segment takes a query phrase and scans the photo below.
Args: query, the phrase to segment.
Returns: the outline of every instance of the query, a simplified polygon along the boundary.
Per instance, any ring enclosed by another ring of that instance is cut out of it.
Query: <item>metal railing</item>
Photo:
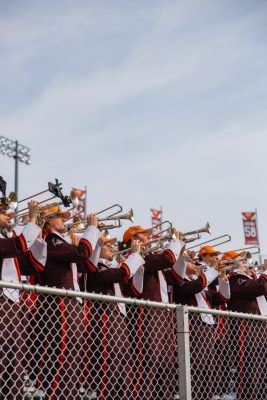
[[[104,400],[153,400],[216,400],[266,400],[266,355],[267,344],[266,317],[167,304],[129,298],[122,298],[92,293],[84,293],[53,288],[10,283],[0,281],[0,369],[1,399],[13,399]]]

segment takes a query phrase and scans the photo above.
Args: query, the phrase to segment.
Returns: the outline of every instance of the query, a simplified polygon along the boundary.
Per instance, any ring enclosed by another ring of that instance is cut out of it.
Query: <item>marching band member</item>
[[[267,285],[266,274],[261,274],[258,278],[254,273],[250,275],[247,267],[245,261],[238,261],[242,254],[234,251],[229,251],[223,255],[223,260],[230,260],[237,261],[236,268],[234,268],[229,278],[231,289],[231,298],[228,307],[231,311],[243,312],[260,315],[267,315],[267,310],[265,297],[267,293]]]
[[[1,268],[1,280],[6,280],[2,278],[4,278],[5,274],[5,266],[3,266],[3,260],[8,258],[17,257],[22,255],[26,253],[31,247],[37,238],[41,231],[41,230],[36,224],[37,218],[39,214],[37,203],[33,202],[28,202],[29,212],[30,217],[28,224],[26,224],[20,235],[9,238],[6,231],[9,227],[10,222],[9,219],[9,214],[7,210],[6,205],[0,203],[0,230],[1,234],[0,239],[0,248]],[[20,282],[16,277],[14,282]]]
[[[128,400],[131,395],[131,366],[130,345],[126,321],[126,308],[125,304],[121,303],[114,304],[87,300],[84,305],[85,309],[86,336],[84,357],[85,363],[84,384],[86,391],[90,390],[92,397],[92,392],[97,392],[100,400]],[[113,250],[113,246],[116,242],[116,238],[108,239],[104,236],[101,236],[100,251],[99,258],[96,256],[93,261],[96,266],[96,271],[91,273],[86,274],[86,291],[111,295],[119,297],[123,297],[123,289],[124,283],[130,279],[140,266],[144,264],[144,260],[140,254],[140,241],[134,240],[131,245],[131,254],[120,264],[114,259]],[[95,252],[99,251],[96,247]]]
[[[229,361],[229,366],[237,372],[236,386],[237,398],[244,400],[264,398],[266,386],[266,377],[262,370],[262,360],[266,359],[267,339],[266,323],[260,321],[234,320],[230,319],[228,334],[231,341],[237,343],[236,347],[228,351]],[[228,304],[229,310],[267,316],[267,305],[266,301],[267,291],[267,274],[261,274],[258,278],[254,273],[250,274],[245,261],[242,260],[242,254],[235,251],[230,251],[224,254],[223,259],[233,261],[233,270],[229,278],[231,290],[231,298]],[[257,335],[254,334],[257,330]]]
[[[200,250],[198,255],[202,258],[201,268],[197,267],[192,259],[185,263],[177,262],[174,266],[174,271],[180,279],[180,285],[173,285],[173,303],[180,304],[208,309],[226,302],[230,300],[230,288],[228,280],[224,272],[220,274],[215,268],[208,266],[214,262],[219,252],[210,246],[206,246]],[[191,357],[193,364],[197,359],[197,374],[200,380],[192,382],[192,398],[204,400],[211,397],[215,390],[216,382],[212,381],[211,376],[214,372],[212,366],[214,353],[215,321],[212,315],[201,313],[200,315],[196,314],[191,318],[190,323],[191,327],[190,334],[190,339],[192,343],[191,350]],[[218,278],[219,288],[218,292],[207,288]]]
[[[214,266],[216,264],[217,258],[220,253],[220,252],[213,247],[211,246],[205,246],[201,248],[198,253],[199,259],[200,260],[198,264],[204,267],[203,269]]]
[[[83,320],[82,307],[80,303],[81,299],[77,298],[45,296],[41,295],[38,298],[38,323],[39,331],[37,336],[42,345],[37,346],[40,351],[36,358],[40,357],[43,367],[40,371],[37,388],[46,392],[50,399],[77,399],[79,394],[79,386],[73,384],[73,376],[78,383],[81,372],[81,362],[83,339]],[[87,216],[87,229],[77,245],[70,244],[70,238],[64,235],[65,228],[64,221],[69,216],[57,207],[47,209],[47,222],[45,227],[47,234],[45,238],[47,245],[47,261],[44,271],[39,274],[41,285],[79,291],[77,265],[82,265],[87,271],[93,268],[89,260],[99,238],[98,219],[96,215],[92,214]]]
[[[130,337],[135,367],[135,387],[131,398],[135,399],[139,397],[144,398],[148,400],[157,396],[161,396],[161,400],[173,398],[174,388],[164,384],[169,379],[166,375],[166,370],[161,374],[162,384],[164,388],[164,393],[155,393],[154,389],[156,384],[157,373],[162,363],[162,354],[171,347],[168,329],[169,315],[167,310],[148,309],[141,306],[129,315],[129,322],[128,326],[132,328]],[[161,254],[149,254],[144,257],[145,263],[136,273],[131,280],[129,287],[133,297],[142,297],[143,299],[168,303],[168,292],[167,283],[163,271],[172,267],[178,258],[184,244],[180,239],[180,233],[175,230],[176,238],[171,241]],[[145,243],[150,230],[135,226],[126,230],[123,236],[123,240],[128,248],[131,242],[136,239]],[[152,364],[150,369],[143,366]],[[151,346],[153,342],[153,351]]]
[[[5,204],[0,204],[0,279],[4,281],[19,283],[21,274],[31,274],[35,273],[36,269],[43,269],[46,258],[46,245],[42,240],[38,240],[41,230],[36,224],[39,211],[37,203],[33,201],[28,203],[29,215],[29,221],[18,236],[14,231],[12,239],[7,237],[6,231],[9,227],[9,216]],[[6,398],[11,400],[21,398],[22,388],[22,384],[21,380],[23,359],[22,348],[22,328],[20,320],[20,308],[19,304],[20,296],[18,290],[12,290],[4,288],[0,293],[0,300],[1,316],[0,320],[1,344],[1,380],[0,382],[1,392]]]

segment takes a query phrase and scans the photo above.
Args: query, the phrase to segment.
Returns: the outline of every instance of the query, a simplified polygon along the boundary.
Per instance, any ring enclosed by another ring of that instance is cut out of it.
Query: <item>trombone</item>
[[[109,220],[113,220],[118,218],[117,214],[119,214],[122,210],[122,206],[118,204],[114,204],[110,206],[95,213],[97,215],[99,215],[105,212],[114,208],[116,209],[117,207],[117,210],[116,210],[107,216],[100,219],[99,218],[99,222]],[[131,217],[133,221],[133,213],[132,208],[125,216],[128,214],[129,214],[129,218],[124,217],[126,218],[124,219],[130,219]],[[87,222],[87,218],[81,219],[79,223],[84,225],[85,226]],[[77,225],[77,221],[70,224],[68,224],[70,228],[74,225]],[[79,212],[74,216],[75,217],[82,213],[85,210],[83,210]],[[119,217],[122,219],[123,217],[123,215]],[[73,216],[68,219],[68,220],[72,218],[74,217]],[[112,217],[114,216],[115,218]]]
[[[118,204],[114,204],[110,206],[95,213],[97,215],[99,215],[105,212],[106,211],[111,210],[113,208],[117,208],[117,211],[113,212],[113,213],[108,215],[106,218],[111,218],[111,217],[116,215],[120,213],[121,211],[122,213],[122,206]]]
[[[219,242],[212,245],[214,247],[216,247],[225,243],[231,241],[231,236],[229,234],[225,234],[214,238],[197,244],[189,247],[187,247],[187,250],[197,247],[200,247],[208,243],[210,243],[218,240]],[[219,240],[222,239],[221,241]]]
[[[114,208],[116,207],[121,209],[116,212],[111,214],[98,220],[100,222],[109,221],[113,221],[113,223],[111,224],[100,224],[98,228],[100,230],[106,230],[114,229],[118,228],[122,226],[121,221],[121,220],[126,219],[131,221],[132,223],[134,220],[134,216],[133,211],[131,208],[127,213],[123,214],[118,214],[121,210],[122,212],[122,208],[119,204],[115,204],[107,208],[96,213],[96,215],[98,215],[110,209]],[[86,229],[85,228],[87,222],[87,218],[80,220],[81,219],[76,219],[77,215],[73,217],[73,222],[65,226],[67,230],[77,227],[77,224],[79,224],[79,228],[76,232],[81,232]]]
[[[72,230],[77,233],[81,233],[85,231],[86,230],[86,226],[84,222],[84,220],[81,220],[77,217],[74,216],[73,219],[73,223],[72,223],[65,225],[65,231],[68,232],[71,230]],[[114,219],[114,223],[112,224],[105,224],[98,226],[98,228],[100,231],[105,230],[109,230],[118,228],[122,226],[122,225],[119,219]]]
[[[62,200],[58,202],[53,202],[46,205],[40,208],[41,219],[42,218],[46,218],[52,215],[48,213],[46,215],[45,211],[46,209],[50,207],[58,207],[63,204],[64,206],[68,206],[72,204],[72,207],[67,211],[71,211],[73,210],[77,207],[78,203],[78,198],[75,192],[72,189],[69,196],[63,196],[63,200]],[[18,219],[17,220],[18,225],[23,225],[28,222],[27,218],[28,216],[28,212],[22,212],[28,209],[26,208],[24,209],[19,211],[14,218]],[[83,208],[80,212],[84,212],[84,207],[80,206]],[[43,203],[43,201],[42,201],[38,203],[38,205]]]
[[[52,182],[48,182],[48,189],[46,189],[18,201],[16,202],[19,204],[33,198],[41,195],[47,192],[49,192],[54,195],[37,203],[39,204],[43,204],[41,203],[47,202],[57,197],[61,198],[63,200],[64,197],[62,193],[62,184],[58,182],[58,179],[55,179],[55,182],[57,183],[53,184]],[[23,208],[25,209],[23,209],[19,211],[24,211],[28,208]]]
[[[257,254],[261,253],[260,252],[260,247],[258,246],[252,246],[243,248],[236,249],[232,250],[236,252],[240,252],[244,251],[252,255]],[[255,251],[247,252],[249,251],[246,251],[250,249],[255,249]],[[220,254],[224,254],[228,252],[229,251],[225,251]]]
[[[18,201],[17,204],[21,203],[38,196],[43,194],[47,192],[49,192],[54,195],[38,202],[38,205],[45,203],[57,197],[61,199],[61,202],[53,203],[49,204],[49,206],[58,205],[62,204],[66,207],[69,207],[72,203],[73,207],[77,206],[79,202],[76,194],[73,190],[71,191],[69,196],[65,195],[65,197],[62,192],[62,184],[58,182],[58,179],[55,179],[56,183],[54,185],[52,182],[48,182],[48,189],[42,191],[34,194]],[[20,210],[17,214],[17,216],[21,217],[20,213],[22,213],[27,210],[27,207]],[[21,215],[23,216],[24,218],[27,213],[25,213]]]

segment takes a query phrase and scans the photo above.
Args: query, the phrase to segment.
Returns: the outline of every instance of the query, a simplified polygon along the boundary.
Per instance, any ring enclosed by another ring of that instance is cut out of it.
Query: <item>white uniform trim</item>
[[[229,300],[231,295],[230,288],[230,286],[229,281],[226,282],[220,278],[219,279],[219,292],[225,299]]]
[[[159,279],[160,287],[161,301],[164,303],[169,303],[168,290],[166,279],[163,272],[162,271],[158,271],[158,275]]]
[[[132,284],[135,290],[140,294],[143,292],[143,288],[144,272],[144,266],[142,265],[136,272],[133,276]]]
[[[210,308],[205,300],[205,292],[203,291],[195,294],[195,297],[197,304],[198,307],[209,309]],[[213,316],[210,314],[205,314],[201,313],[201,318],[203,322],[210,325],[214,325],[215,323]]]
[[[207,269],[203,271],[204,276],[205,275],[207,282],[207,286],[209,286],[219,275],[218,271],[211,267],[207,267]]]
[[[36,239],[30,249],[31,252],[34,258],[44,267],[46,263],[47,257],[47,245],[46,241],[38,238],[39,239]]]
[[[202,307],[200,308],[208,309],[210,308],[206,300],[206,294],[204,290],[201,291],[201,292],[194,294],[195,299],[197,304],[197,307]],[[213,316],[211,314],[207,314],[201,313],[200,315],[203,322],[209,325],[214,325],[215,323]],[[186,274],[185,278],[187,281],[191,281],[191,280]],[[193,279],[194,280],[198,278],[197,276],[194,276]]]
[[[170,250],[173,254],[176,260],[177,260],[181,252],[185,245],[186,244],[182,241],[177,239],[172,239],[168,244],[165,249],[166,250]]]
[[[129,255],[123,263],[124,264],[126,264],[129,269],[130,273],[130,277],[132,277],[137,271],[141,266],[145,264],[145,260],[144,259],[139,253],[135,252]]]
[[[47,250],[47,244],[43,240],[37,239],[32,240],[34,236],[31,236],[37,234],[36,238],[39,234],[40,228],[36,225],[29,222],[23,230],[24,232],[27,225],[26,236],[28,237],[28,241],[27,245],[31,243],[31,247],[30,249],[34,257],[38,262],[44,266],[46,262]],[[2,260],[2,280],[8,282],[20,283],[20,271],[18,271],[15,261],[15,258],[6,258]],[[18,303],[20,298],[18,290],[12,290],[3,288],[4,295],[12,301]],[[5,239],[7,238],[0,233],[0,239]],[[37,230],[33,227],[35,226],[39,229]]]
[[[90,225],[89,225],[81,238],[87,240],[91,245],[93,251],[96,246],[97,242],[100,236],[100,232],[97,227]]]
[[[35,224],[28,222],[22,231],[22,234],[24,238],[26,243],[27,249],[30,249],[34,242],[37,238],[41,232],[41,228]]]
[[[174,264],[172,268],[173,268],[177,275],[183,279],[185,278],[187,262],[186,262],[184,257],[181,255],[180,255],[177,260],[175,264]]]
[[[96,267],[97,267],[100,257],[101,250],[104,244],[104,241],[100,238],[99,238],[94,249],[92,254],[90,258],[89,259],[92,264]]]
[[[115,259],[111,261],[104,259],[99,259],[99,262],[103,264],[108,268],[119,268],[119,264],[118,263]],[[123,298],[124,297],[119,283],[113,283],[113,287],[115,295],[115,296]],[[118,303],[117,305],[120,313],[124,316],[128,315],[127,314],[126,306],[125,303]]]

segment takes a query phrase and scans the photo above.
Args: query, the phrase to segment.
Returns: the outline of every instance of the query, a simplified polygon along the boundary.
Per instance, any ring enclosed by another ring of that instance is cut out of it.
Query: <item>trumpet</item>
[[[183,236],[190,236],[196,234],[204,233],[208,233],[211,234],[210,224],[207,222],[205,226],[199,229],[192,231],[188,231],[190,232],[183,233]]]
[[[243,257],[239,257],[235,259],[231,259],[224,262],[225,263],[223,264],[227,266],[220,269],[221,271],[225,271],[233,269],[237,267],[239,261],[240,262],[246,262],[250,264],[252,263],[252,253],[251,253],[247,251]]]
[[[245,258],[242,258],[236,261],[231,263],[231,265],[229,265],[220,269],[220,271],[224,272],[227,271],[234,269],[237,267],[239,261],[246,261],[248,260],[244,257]]]
[[[170,221],[166,220],[152,227],[152,233],[154,229],[159,227],[165,224],[168,224],[168,226],[160,231],[153,235],[152,234],[152,238],[162,236],[163,233],[167,232],[167,235],[171,237],[169,238],[174,238],[174,229],[173,225]],[[189,243],[199,239],[200,237],[199,233],[201,230],[197,231],[194,231],[185,233],[181,233],[181,237],[182,239],[185,243]],[[193,236],[194,234],[195,236],[191,238],[185,239],[186,236]]]
[[[172,234],[167,234],[167,235],[157,238],[149,240],[141,245],[141,255],[144,256],[148,255],[150,253],[159,251],[163,250],[163,247],[164,243],[169,241],[175,236]],[[121,250],[114,253],[114,256],[117,257],[126,256],[131,252],[131,248],[126,248]]]
[[[118,251],[113,253],[113,255],[116,259],[117,257],[120,258],[124,256],[127,256],[129,252],[130,254],[131,250],[131,247],[127,248],[124,248],[126,249],[120,250]]]
[[[164,250],[164,243],[176,238],[175,232],[175,228],[168,228],[165,230],[163,230],[168,232],[166,235],[158,237],[153,239],[153,238],[142,244],[142,250],[141,255],[145,256],[150,253],[159,251]],[[199,234],[195,234],[198,236],[191,238],[185,239],[183,234],[181,234],[182,239],[181,239],[184,243],[188,243],[199,239]],[[126,249],[119,252],[117,253],[119,254],[123,254],[128,251]]]
[[[170,233],[173,228],[173,226],[171,222],[167,220],[166,220],[162,222],[153,226],[151,229],[152,230],[152,234],[151,237],[158,236],[162,236],[162,234],[166,232]],[[169,225],[164,229],[160,229],[162,230],[157,231],[158,228],[164,225],[165,224]],[[156,231],[154,235],[153,233],[154,229]]]
[[[109,216],[101,218],[99,218],[99,222],[107,221],[112,220],[120,220],[125,219],[130,220],[133,224],[134,220],[134,216],[132,208],[126,213],[124,214],[118,214],[120,215],[114,214],[113,214]],[[99,214],[98,212],[97,214]]]
[[[162,250],[164,243],[169,241],[175,238],[175,230],[171,222],[166,220],[152,227],[152,230],[165,224],[168,224],[168,227],[160,231],[156,234],[151,236],[153,238],[142,244],[142,250],[141,254],[144,256],[150,253]],[[181,233],[181,240],[186,243],[190,243],[191,242],[199,239],[200,237],[199,232],[206,232],[209,228],[208,222],[205,227],[200,229],[196,231]],[[125,255],[130,252],[130,248],[127,248],[114,253],[114,256],[121,256]],[[195,235],[195,237],[185,239],[186,235],[190,236]],[[168,234],[158,237],[154,237],[160,235],[166,232]]]
[[[146,242],[142,245],[143,250],[142,254],[145,255],[149,254],[149,253],[161,250],[163,250],[163,246],[165,242],[169,242],[172,239],[176,238],[175,234],[174,233],[174,229],[172,229],[172,231],[164,236],[158,238],[152,239]],[[183,237],[182,241],[185,243],[188,243],[193,241],[199,239],[199,235],[197,233],[197,237],[193,238],[185,239]],[[185,235],[181,233],[182,237]],[[156,244],[155,245],[155,246],[152,245]]]
[[[264,264],[256,265],[258,266],[254,265],[254,266],[256,269],[256,273],[262,274],[266,274],[267,269],[267,265],[265,262]]]

